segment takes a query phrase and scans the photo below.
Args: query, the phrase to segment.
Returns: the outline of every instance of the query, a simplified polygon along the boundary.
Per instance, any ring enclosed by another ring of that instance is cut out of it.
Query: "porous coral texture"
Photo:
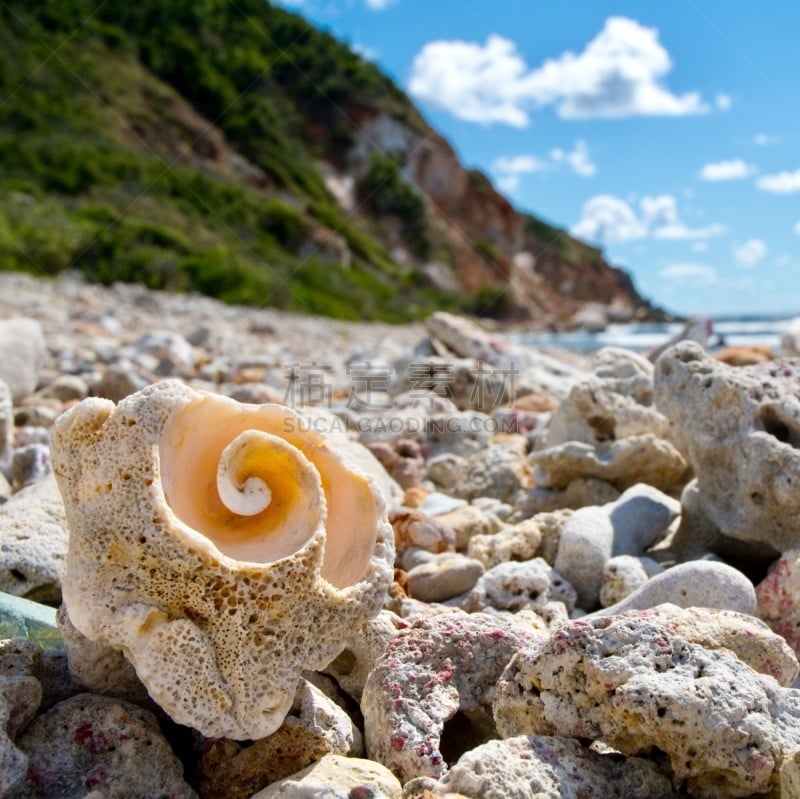
[[[657,360],[655,374],[655,394],[657,406],[670,420],[698,480],[700,508],[724,535],[743,540],[761,542],[782,553],[800,544],[800,407],[800,371],[797,363],[776,361],[758,366],[737,368],[720,363],[706,353],[697,344],[686,342],[671,348]]]
[[[695,797],[742,797],[769,790],[777,784],[782,757],[800,743],[800,698],[794,690],[782,688],[774,679],[755,672],[727,649],[712,650],[690,642],[673,630],[673,625],[644,614],[628,614],[621,616],[572,621],[551,635],[545,644],[524,649],[514,657],[498,683],[495,696],[495,716],[500,734],[509,737],[529,733],[567,736],[591,740],[600,739],[625,754],[647,753],[654,747],[667,754],[675,775]]]
[[[590,796],[606,799],[671,799],[678,796],[673,790],[668,777],[660,772],[654,763],[642,758],[622,758],[611,755],[602,755],[585,747],[573,740],[548,736],[522,736],[503,740],[491,741],[466,753],[440,783],[441,789],[435,791],[435,796],[449,796],[454,792],[478,799],[507,799],[521,797],[536,799],[585,799]]]
[[[127,398],[117,406],[100,399],[86,399],[58,419],[52,437],[53,462],[71,530],[64,595],[70,619],[78,630],[98,643],[122,649],[153,698],[176,720],[212,737],[261,739],[278,729],[291,705],[301,670],[324,668],[380,609],[390,580],[394,553],[384,502],[373,481],[339,455],[336,447],[292,411],[277,405],[244,405],[220,396],[196,391],[176,381],[164,381]]]
[[[403,782],[420,775],[439,777],[446,772],[449,742],[464,751],[491,738],[495,732],[491,714],[494,686],[505,665],[519,648],[536,640],[537,634],[512,622],[482,614],[456,613],[418,620],[395,636],[367,679],[360,706],[364,715],[367,750],[369,756],[390,768]],[[442,740],[447,721],[452,722],[452,742]]]

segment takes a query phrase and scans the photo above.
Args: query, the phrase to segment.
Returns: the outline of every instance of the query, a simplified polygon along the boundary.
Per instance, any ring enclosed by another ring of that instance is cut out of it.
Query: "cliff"
[[[430,128],[404,93],[373,65],[300,17],[261,0],[187,2],[56,0],[33,4],[11,0],[0,7],[0,149],[0,267],[49,274],[76,268],[99,282],[138,281],[155,288],[199,291],[233,302],[270,305],[343,318],[380,318],[397,321],[424,316],[436,308],[564,326],[587,301],[607,306],[619,318],[653,318],[660,313],[639,295],[627,274],[608,265],[601,252],[514,208],[482,173],[465,168],[448,142]]]

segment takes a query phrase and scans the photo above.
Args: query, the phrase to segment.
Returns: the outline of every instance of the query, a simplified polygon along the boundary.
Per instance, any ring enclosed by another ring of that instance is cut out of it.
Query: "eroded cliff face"
[[[484,173],[466,169],[449,143],[432,129],[418,130],[385,114],[370,115],[362,110],[353,145],[347,153],[339,180],[346,178],[351,186],[364,174],[376,154],[395,157],[405,181],[418,192],[424,202],[427,227],[431,244],[429,258],[419,258],[404,245],[398,226],[383,218],[383,232],[389,237],[394,256],[410,268],[420,270],[438,286],[485,294],[488,305],[502,303],[502,308],[487,308],[487,314],[539,320],[554,325],[569,325],[569,320],[589,302],[605,307],[611,318],[656,318],[662,314],[638,294],[628,273],[608,265],[600,250],[577,241],[567,233],[519,211],[495,189]],[[351,208],[358,208],[358,197],[350,197]]]

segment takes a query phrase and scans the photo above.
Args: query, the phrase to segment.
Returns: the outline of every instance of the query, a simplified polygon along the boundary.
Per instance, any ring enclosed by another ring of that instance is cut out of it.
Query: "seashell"
[[[122,650],[152,697],[173,719],[212,737],[259,739],[276,731],[291,707],[301,670],[325,668],[380,610],[393,574],[393,538],[382,496],[373,479],[353,466],[344,447],[336,446],[293,410],[279,405],[248,405],[217,395],[194,390],[177,381],[162,381],[126,398],[118,404],[89,397],[55,420],[51,444],[53,464],[71,531],[63,595],[69,619],[79,631],[95,642]]]

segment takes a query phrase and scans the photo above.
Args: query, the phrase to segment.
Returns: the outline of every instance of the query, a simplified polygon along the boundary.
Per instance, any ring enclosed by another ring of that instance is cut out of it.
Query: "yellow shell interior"
[[[351,585],[363,576],[371,558],[377,536],[378,504],[367,479],[347,467],[319,434],[300,428],[300,420],[290,409],[275,405],[242,405],[222,396],[206,395],[174,413],[164,429],[159,448],[162,489],[176,517],[209,540],[220,552],[238,561],[265,564],[288,556],[305,546],[322,522],[326,529],[322,576],[338,589]]]

